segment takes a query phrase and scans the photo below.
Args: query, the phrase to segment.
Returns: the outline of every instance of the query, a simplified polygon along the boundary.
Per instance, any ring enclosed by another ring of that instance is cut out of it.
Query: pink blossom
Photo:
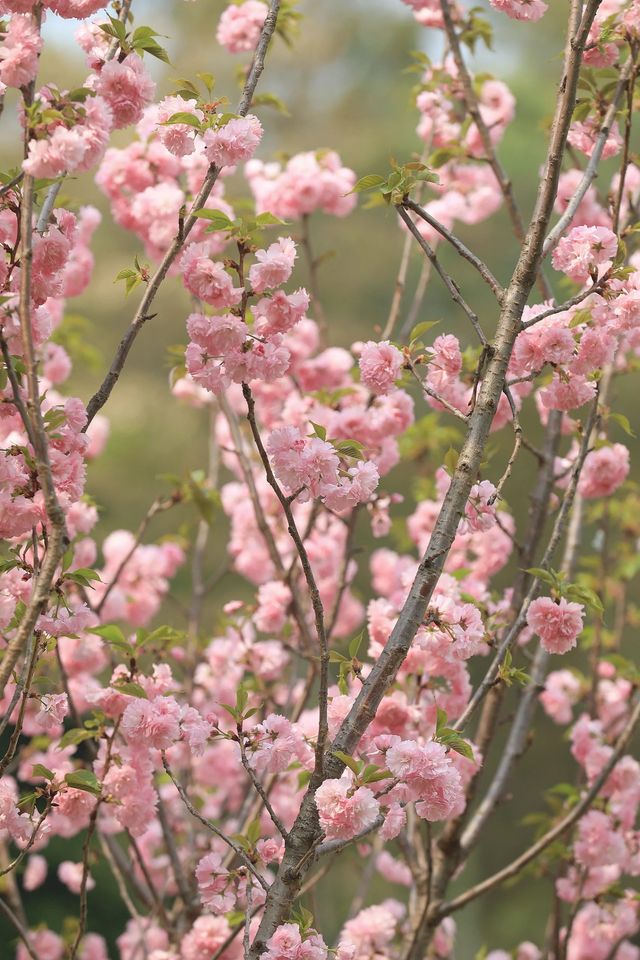
[[[443,370],[448,376],[456,376],[460,373],[462,366],[462,357],[458,338],[449,334],[444,334],[435,339],[431,348],[433,355],[431,364]]]
[[[553,266],[577,282],[586,283],[592,273],[600,267],[607,269],[617,252],[618,242],[616,235],[606,227],[579,226],[574,228],[560,240],[553,252],[552,258]]]
[[[178,157],[186,156],[193,153],[195,146],[195,139],[196,129],[188,123],[166,123],[172,116],[178,113],[187,113],[199,120],[203,120],[203,112],[196,107],[192,101],[175,96],[170,96],[161,100],[157,106],[157,123],[156,132],[159,139],[169,152]]]
[[[36,718],[36,722],[47,728],[55,728],[62,723],[68,712],[68,698],[66,693],[60,694],[46,694],[41,697],[40,702],[41,706]]]
[[[286,770],[290,763],[295,760],[302,762],[308,761],[309,755],[309,750],[299,729],[284,716],[277,714],[270,714],[255,729],[254,742],[251,746],[250,761],[252,767],[260,774],[267,772],[276,773]]]
[[[246,165],[245,172],[256,201],[257,213],[270,212],[283,219],[298,219],[305,214],[310,214],[317,210],[336,216],[345,216],[353,210],[357,201],[356,195],[351,192],[356,180],[355,172],[343,166],[340,157],[334,150],[299,153],[289,160],[284,168],[278,163],[265,164],[261,161],[253,160]]]
[[[534,600],[530,605],[527,612],[527,625],[540,637],[542,645],[547,652],[552,653],[563,654],[576,646],[577,638],[583,627],[584,608],[581,604],[569,602],[562,597],[557,603],[549,597],[541,597]]]
[[[278,287],[289,279],[296,259],[296,246],[292,238],[279,238],[276,242],[270,245],[268,249],[260,249],[256,251],[255,256],[258,262],[252,265],[249,271],[249,281],[254,293],[262,293],[265,289]]]
[[[277,333],[285,333],[291,330],[305,315],[310,303],[309,296],[304,288],[300,288],[292,294],[288,295],[281,290],[275,290],[271,297],[265,297],[258,301],[253,308],[256,332],[261,336],[270,337]]]
[[[25,890],[30,891],[34,890],[41,886],[44,882],[47,876],[48,866],[46,859],[42,856],[35,854],[28,858],[22,880],[22,884]]]
[[[601,811],[595,810],[590,810],[579,820],[576,840],[574,844],[574,851],[577,862],[585,867],[590,868],[623,863],[627,856],[626,844],[622,835],[615,830],[611,818]]]
[[[231,932],[231,928],[225,916],[216,916],[204,915],[196,919],[191,929],[182,939],[180,945],[180,960],[209,960],[223,944]],[[134,960],[133,955],[130,960]]]
[[[42,47],[42,40],[37,29],[32,23],[30,17],[24,16],[14,16],[10,19],[6,33],[3,36],[0,48],[0,81],[7,86],[21,88],[28,85],[36,76],[38,67],[38,56]]]
[[[180,736],[179,722],[180,712],[180,707],[173,697],[157,697],[153,701],[134,698],[125,709],[121,723],[121,732],[129,742],[164,750],[169,748]]]
[[[181,260],[181,269],[184,286],[195,297],[216,308],[226,308],[237,305],[241,300],[243,293],[243,289],[234,287],[232,277],[226,271],[223,263],[212,261],[206,252],[206,244],[192,244],[187,249]]]
[[[551,383],[540,392],[541,402],[545,408],[568,411],[583,405],[595,397],[596,389],[595,382],[587,381],[584,376],[567,374],[561,375],[555,374]]]
[[[83,872],[83,864],[69,861],[64,861],[59,864],[57,873],[60,881],[73,893],[80,894],[82,884]],[[86,880],[86,889],[91,891],[95,886],[95,880],[88,874]]]
[[[308,488],[312,496],[321,495],[324,484],[336,485],[339,462],[337,454],[331,445],[317,437],[305,438],[296,427],[281,427],[272,432],[266,444],[267,450],[272,460],[275,473],[279,480],[292,492],[302,487]]]
[[[380,829],[380,836],[386,841],[393,839],[399,835],[406,823],[406,810],[398,803],[394,803],[387,809],[385,820]]]
[[[570,144],[588,157],[592,156],[600,131],[600,122],[593,117],[589,117],[585,121],[573,123],[569,131],[567,139]],[[623,141],[617,122],[614,121],[606,139],[602,154],[602,159],[607,159],[617,154],[622,149]]]
[[[303,941],[299,926],[294,923],[281,924],[266,942],[266,951],[262,953],[260,960],[326,960],[328,949],[322,937],[313,929],[307,932]]]
[[[155,91],[155,84],[148,74],[140,57],[135,53],[130,53],[121,63],[117,58],[105,63],[100,72],[96,86],[96,91],[107,103],[113,113],[114,125],[119,129],[139,121],[146,105],[152,101]]]
[[[472,486],[465,509],[465,516],[469,528],[474,531],[486,531],[492,528],[496,523],[496,516],[495,499],[497,491],[493,483],[485,480]]]
[[[105,940],[101,935],[94,933],[87,933],[82,939],[78,955],[79,960],[109,960],[107,944]],[[173,960],[170,956],[167,960]],[[161,960],[161,958],[156,959]]]
[[[365,787],[353,788],[348,778],[338,779],[326,779],[315,792],[315,800],[320,820],[320,824],[328,840],[336,839],[348,840],[372,826],[379,814],[379,805],[371,790]]]
[[[218,24],[216,35],[216,40],[231,53],[238,53],[251,51],[256,47],[268,10],[267,5],[259,0],[247,0],[239,5],[230,5],[223,11]]]
[[[31,948],[31,954],[28,953],[23,943],[19,942],[16,953],[16,960],[29,960],[30,956],[34,955],[40,960],[62,960],[66,949],[65,944],[61,937],[47,928],[43,928],[36,931],[28,931],[28,938]]]
[[[254,616],[254,622],[259,630],[269,633],[279,633],[286,621],[289,608],[292,601],[291,593],[288,587],[279,581],[270,581],[260,586],[258,593],[258,607]]]
[[[407,785],[410,799],[416,800],[416,814],[430,822],[445,819],[463,803],[464,795],[461,778],[441,744],[430,742],[423,746],[412,740],[407,740],[391,747],[386,753],[386,762],[389,770]]]
[[[572,716],[572,706],[579,701],[581,687],[580,682],[576,676],[569,670],[552,671],[546,678],[544,689],[539,696],[540,701],[547,715],[558,724],[567,724],[571,722]]]
[[[284,852],[284,841],[280,839],[272,838],[258,840],[256,846],[256,850],[262,861],[266,864],[276,862],[281,862]]]
[[[626,479],[630,469],[628,448],[624,444],[616,443],[589,452],[585,460],[578,484],[578,492],[587,499],[610,496],[617,490]]]
[[[78,168],[85,155],[87,147],[79,129],[68,129],[63,126],[58,126],[44,139],[30,141],[28,157],[23,163],[23,170],[32,176],[39,177],[55,178],[66,172],[73,171]]]
[[[401,352],[387,341],[376,342],[368,341],[362,348],[359,363],[362,382],[376,395],[385,395],[393,388],[402,371],[404,360]]]
[[[45,6],[49,7],[52,11],[65,18],[86,18],[104,7],[104,0],[47,0]]]
[[[490,0],[491,5],[497,10],[504,13],[508,16],[513,19],[532,22],[538,21],[545,13],[549,5],[541,0]]]
[[[183,709],[180,725],[183,738],[188,744],[191,752],[193,756],[203,756],[208,739],[212,732],[212,724],[205,719],[195,708],[189,706]]]
[[[219,167],[233,165],[250,159],[261,141],[263,132],[262,125],[256,116],[249,115],[245,117],[234,118],[215,130],[211,129],[207,130],[204,135],[205,151],[209,161]]]
[[[206,855],[199,860],[195,873],[201,899],[203,904],[215,913],[223,914],[233,909],[236,901],[236,896],[229,873],[222,865],[222,857],[217,853],[213,852]]]

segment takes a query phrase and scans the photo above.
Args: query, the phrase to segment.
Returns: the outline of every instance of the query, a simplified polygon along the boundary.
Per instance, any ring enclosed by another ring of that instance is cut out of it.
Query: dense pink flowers
[[[35,78],[38,67],[38,56],[42,47],[42,40],[37,29],[32,23],[30,18],[25,16],[15,16],[10,19],[7,30],[3,37],[0,49],[0,81],[7,86],[22,88]]]
[[[223,914],[233,909],[236,897],[228,872],[222,865],[222,857],[217,853],[213,852],[206,855],[198,863],[195,873],[199,891],[202,902],[208,909],[218,914]]]
[[[608,267],[616,254],[618,245],[617,237],[609,228],[582,226],[573,228],[566,236],[561,239],[553,252],[552,261],[555,268],[565,273],[576,282],[585,283],[594,271],[598,272],[599,267]]]
[[[269,8],[262,0],[247,0],[239,5],[230,5],[223,11],[218,24],[216,35],[216,40],[231,53],[237,53],[251,51],[256,45]]]
[[[167,749],[178,739],[180,732],[179,727],[180,707],[173,697],[158,697],[152,700],[133,699],[126,708],[122,717],[121,730],[127,741],[143,746],[161,749]]]
[[[261,956],[261,960],[326,960],[328,949],[322,937],[313,930],[308,931],[303,940],[298,924],[292,923],[287,923],[279,926],[274,933],[267,941],[266,945],[267,949]]]
[[[265,250],[257,250],[255,256],[257,262],[250,267],[249,274],[249,282],[254,292],[258,294],[281,285],[287,281],[291,275],[296,257],[296,247],[294,241],[290,238],[279,238],[279,240],[272,244]]]
[[[207,130],[204,135],[205,152],[210,162],[222,167],[239,163],[250,159],[253,155],[262,138],[263,132],[262,125],[256,116],[250,115],[244,117],[232,118],[225,124],[215,129]]]
[[[386,763],[390,771],[403,782],[407,791],[407,798],[416,801],[416,814],[429,821],[436,821],[446,819],[456,810],[461,810],[464,799],[462,780],[459,773],[442,745],[434,742],[421,745],[410,739],[393,745],[386,753]]]
[[[557,602],[548,597],[541,597],[534,600],[530,605],[527,612],[527,625],[540,637],[542,645],[549,653],[563,654],[576,646],[578,636],[582,630],[583,623],[584,609],[581,604],[569,602],[562,598]]]
[[[207,254],[207,244],[192,244],[187,249],[181,260],[181,266],[183,281],[186,288],[194,297],[216,308],[227,308],[238,304],[242,297],[243,289],[234,287],[231,275],[226,271],[222,262],[212,260]]]
[[[618,443],[608,446],[604,446],[592,451],[587,455],[578,484],[578,492],[587,499],[609,496],[615,492],[626,479],[630,469],[628,448],[622,444]]]
[[[122,61],[115,59],[104,64],[97,79],[96,91],[106,102],[112,111],[115,128],[125,127],[140,121],[144,108],[152,101],[155,91],[155,84],[148,74],[140,57],[136,53],[131,53]]]
[[[327,150],[297,154],[289,160],[284,168],[278,163],[264,163],[255,159],[246,165],[245,172],[255,198],[257,212],[270,212],[283,219],[296,219],[319,210],[337,216],[345,216],[353,210],[356,204],[356,196],[350,193],[357,179],[354,171],[343,166],[339,156],[335,151]]]
[[[347,776],[339,780],[326,779],[315,792],[315,799],[321,826],[327,839],[348,840],[372,826],[379,814],[379,804],[370,789],[363,787],[354,788]]]
[[[401,352],[387,341],[378,342],[368,341],[362,348],[359,363],[362,382],[374,393],[378,395],[387,394],[394,386],[401,373],[404,361]]]
[[[490,0],[491,5],[496,9],[514,19],[533,22],[539,20],[545,13],[549,6],[542,0]]]

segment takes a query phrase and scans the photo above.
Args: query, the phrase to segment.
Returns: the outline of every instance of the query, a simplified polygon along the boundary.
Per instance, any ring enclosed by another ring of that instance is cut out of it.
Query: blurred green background
[[[334,148],[358,175],[387,171],[390,155],[404,161],[421,148],[415,132],[418,116],[410,94],[417,75],[406,72],[414,49],[440,55],[441,35],[421,30],[400,0],[301,0],[301,32],[292,50],[278,40],[269,54],[260,90],[278,93],[291,111],[287,118],[265,107],[260,111],[267,134],[258,154],[262,158],[325,147]],[[160,476],[201,467],[206,463],[207,413],[179,405],[170,395],[167,347],[186,342],[184,323],[190,305],[179,281],[168,281],[154,307],[157,312],[137,340],[122,377],[105,410],[112,426],[106,453],[89,467],[88,489],[102,510],[97,541],[113,528],[135,528],[155,497],[168,489]],[[360,208],[345,221],[318,215],[312,223],[315,250],[335,252],[321,267],[320,286],[332,343],[342,345],[376,336],[386,321],[403,242],[392,210]],[[567,4],[556,2],[540,24],[524,25],[488,14],[495,26],[495,54],[479,50],[473,65],[506,80],[517,97],[517,114],[499,150],[526,218],[531,209],[545,147],[544,125],[553,108],[562,50],[562,30]],[[77,363],[65,391],[87,400],[95,390],[136,307],[138,291],[127,298],[113,277],[140,251],[134,238],[110,223],[108,205],[88,175],[65,183],[62,201],[95,203],[105,216],[93,243],[98,265],[89,292],[70,304],[70,311],[88,320],[87,336],[99,360]],[[198,69],[215,74],[217,94],[237,98],[236,67],[244,58],[232,58],[215,43],[215,26],[225,3],[219,0],[133,2],[137,24],[147,23],[166,36],[172,67],[150,60],[160,97],[174,91],[171,77],[193,77]],[[463,876],[465,885],[492,872],[524,848],[531,831],[517,827],[521,817],[552,783],[573,778],[573,764],[556,728],[542,719],[533,749],[513,779],[513,800],[504,806]],[[471,958],[483,944],[510,948],[525,937],[541,943],[551,900],[549,884],[529,878],[489,896],[459,915],[458,958]],[[44,29],[49,38],[42,64],[41,79],[54,78],[60,87],[81,85],[86,73],[83,56],[71,40],[76,24],[50,17]],[[459,227],[459,235],[489,262],[499,281],[507,280],[518,251],[504,211],[476,228]],[[315,904],[317,924],[330,941],[343,921],[351,890],[356,888],[362,867],[355,856],[345,858],[337,876],[320,885]],[[90,927],[113,940],[127,920],[106,870],[97,869],[97,890],[89,895]],[[62,916],[76,913],[76,899],[57,882],[53,869],[48,885],[28,900],[29,918],[60,930]],[[472,343],[464,318],[448,300],[437,279],[430,283],[418,320],[444,320],[438,331],[456,332],[464,345]],[[442,259],[457,277],[487,332],[494,330],[496,306],[473,272],[443,250]],[[2,168],[16,165],[20,149],[11,95],[0,126]],[[513,510],[524,511],[532,461],[521,457],[506,493]],[[195,525],[193,510],[181,509],[155,521],[147,536],[153,539],[182,525],[190,535]],[[184,568],[173,587],[176,603],[167,602],[163,619],[184,626],[179,599],[188,595],[188,567]],[[211,572],[224,561],[225,520],[218,516],[206,565]],[[226,578],[208,602],[206,617],[211,624],[221,603],[237,595],[239,585]],[[384,486],[410,492],[416,468],[399,469]],[[80,859],[80,844],[71,852],[67,841],[55,840],[50,846],[51,860]],[[420,268],[419,254],[414,250],[403,312],[406,316]],[[403,896],[403,890],[375,881],[370,897]],[[226,186],[229,198],[247,193],[239,176]],[[363,598],[368,598],[367,571],[363,561],[358,582]],[[503,457],[512,440],[505,430],[497,454]],[[306,283],[304,263],[299,263],[295,280]],[[615,408],[634,412],[623,396]],[[0,957],[11,956],[11,949],[0,946]],[[0,936],[12,934],[0,924]]]

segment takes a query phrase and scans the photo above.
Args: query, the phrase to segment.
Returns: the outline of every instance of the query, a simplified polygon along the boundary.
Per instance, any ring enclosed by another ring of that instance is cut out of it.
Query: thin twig
[[[431,226],[449,242],[460,256],[472,265],[492,291],[500,304],[504,294],[504,290],[493,275],[488,266],[457,237],[420,205],[408,198],[404,198],[403,203],[404,207],[411,210]]]
[[[473,312],[461,295],[458,285],[443,269],[434,251],[422,235],[402,204],[395,206],[398,214],[414,237],[445,285],[453,301],[461,307],[469,319],[483,346],[487,344],[487,339],[480,326],[477,315]]]
[[[26,950],[31,960],[39,960],[31,944],[29,936],[29,932],[1,896],[0,898],[0,910],[7,918],[16,930],[25,947]]]
[[[214,823],[200,813],[191,802],[184,788],[176,778],[169,766],[166,756],[163,751],[162,758],[164,768],[177,790],[188,811],[216,836],[232,849],[235,854],[254,877],[265,891],[269,891],[269,886],[262,876],[257,872],[242,848],[230,838],[225,835]]]
[[[543,245],[543,255],[547,254],[556,246],[565,230],[571,223],[580,204],[592,182],[596,178],[604,147],[614,121],[620,100],[635,66],[635,60],[631,55],[622,69],[612,100],[605,116],[588,163],[580,182],[569,202],[565,211],[553,228],[548,234]]]
[[[198,221],[196,214],[205,204],[219,176],[220,168],[211,164],[200,191],[193,202],[189,213],[153,276],[149,280],[145,293],[127,330],[119,343],[110,368],[101,385],[87,404],[87,427],[108,400],[120,376],[132,346],[145,323],[150,317],[150,310],[160,287],[174,262],[183,248],[186,240]],[[280,6],[280,0],[270,0],[269,11],[265,19],[237,111],[238,116],[247,116],[258,81],[263,71],[266,53],[275,30]]]
[[[432,922],[458,910],[473,900],[518,874],[524,867],[538,856],[580,819],[593,803],[627,746],[640,719],[640,699],[638,699],[627,723],[617,742],[609,759],[598,776],[583,797],[569,813],[527,850],[507,866],[452,900],[437,907]]]

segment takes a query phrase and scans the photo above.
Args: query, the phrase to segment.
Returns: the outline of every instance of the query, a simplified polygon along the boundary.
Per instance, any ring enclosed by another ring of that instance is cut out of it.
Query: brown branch
[[[516,337],[520,331],[522,313],[538,273],[545,233],[553,207],[575,96],[582,54],[587,35],[598,5],[597,0],[588,0],[583,21],[578,32],[568,34],[563,74],[552,125],[549,148],[532,218],[512,277],[504,296],[496,333],[476,403],[469,419],[467,433],[451,483],[446,494],[427,549],[388,642],[366,679],[357,698],[334,740],[332,753],[327,756],[324,770],[327,777],[339,777],[344,766],[335,754],[337,750],[351,754],[375,715],[382,698],[393,683],[425,614],[457,530],[472,485],[477,477],[492,423],[505,382],[506,373]],[[257,958],[264,951],[266,941],[280,923],[284,922],[303,882],[310,853],[317,844],[320,831],[314,799],[315,784],[310,784],[286,844],[284,857],[267,897],[261,922],[252,947],[252,957]]]

